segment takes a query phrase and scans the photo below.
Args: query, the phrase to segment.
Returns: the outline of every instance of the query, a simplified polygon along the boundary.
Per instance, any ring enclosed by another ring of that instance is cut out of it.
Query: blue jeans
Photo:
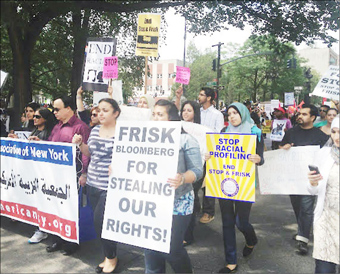
[[[166,261],[170,264],[172,268],[175,273],[192,273],[192,267],[191,262],[186,250],[183,246],[184,235],[189,224],[191,218],[191,214],[183,216],[179,215],[173,215],[172,228],[170,248],[170,252],[169,254],[153,250],[145,249],[144,253],[145,257],[145,273],[165,273],[166,269]]]
[[[329,262],[316,259],[315,260],[315,273],[336,273],[336,264]]]
[[[223,235],[225,254],[225,259],[227,264],[237,264],[236,242],[235,223],[237,227],[243,234],[245,236],[246,244],[250,246],[253,246],[257,244],[257,238],[253,226],[249,222],[249,217],[252,203],[246,202],[229,200],[223,199],[219,199],[219,203],[221,211],[222,220],[223,228]]]
[[[298,226],[298,234],[296,238],[298,240],[307,243],[309,242],[309,238],[311,229],[313,222],[313,216],[315,197],[317,196],[307,195],[290,195],[290,198],[291,202],[296,218]]]

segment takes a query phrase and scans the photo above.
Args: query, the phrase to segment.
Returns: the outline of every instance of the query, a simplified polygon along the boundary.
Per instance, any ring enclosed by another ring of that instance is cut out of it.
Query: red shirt
[[[64,124],[63,122],[59,121],[60,122],[56,125],[55,125],[48,139],[48,141],[59,142],[63,142],[72,143],[72,139],[74,135],[74,134],[78,134],[82,136],[82,140],[86,145],[90,134],[90,128],[82,121],[75,116],[77,115],[73,115],[69,120],[69,121]],[[88,164],[89,164],[89,157],[82,155],[81,154],[82,158],[83,169],[82,173],[86,173]]]

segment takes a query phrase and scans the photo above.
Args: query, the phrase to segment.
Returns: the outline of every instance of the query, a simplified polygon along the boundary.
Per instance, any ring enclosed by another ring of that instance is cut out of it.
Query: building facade
[[[307,59],[307,64],[306,62],[305,66],[310,67],[314,70],[318,72],[321,76],[327,71],[330,65],[335,65],[339,66],[339,56],[336,52],[329,48],[307,48],[298,51],[299,55],[304,58]]]
[[[176,66],[183,66],[183,61],[175,59],[171,59],[169,60],[164,60],[154,61],[148,65],[150,73],[147,80],[147,93],[155,97],[169,97],[171,94],[171,89],[175,81],[176,70]],[[145,90],[145,81],[143,87],[135,87],[133,91],[135,96],[139,98],[139,97],[144,94]]]

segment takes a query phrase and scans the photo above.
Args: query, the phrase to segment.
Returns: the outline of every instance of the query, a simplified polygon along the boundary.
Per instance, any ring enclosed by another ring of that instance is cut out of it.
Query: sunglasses
[[[53,112],[59,112],[61,110],[59,108],[55,108],[54,107]]]
[[[43,117],[39,115],[33,115],[33,118],[39,119]]]
[[[96,117],[99,115],[95,113],[92,113],[91,116]]]
[[[321,109],[320,108],[320,112],[327,112],[327,110]]]

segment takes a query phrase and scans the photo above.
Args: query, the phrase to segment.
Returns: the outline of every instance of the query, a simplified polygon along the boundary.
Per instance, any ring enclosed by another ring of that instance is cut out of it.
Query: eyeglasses
[[[95,113],[92,113],[91,116],[96,117],[99,115]]]
[[[43,117],[39,115],[33,115],[33,118],[39,119]]]

